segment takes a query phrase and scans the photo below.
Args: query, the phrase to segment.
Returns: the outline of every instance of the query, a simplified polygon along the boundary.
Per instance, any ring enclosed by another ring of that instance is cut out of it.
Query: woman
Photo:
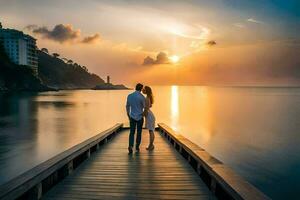
[[[152,90],[149,86],[145,86],[142,92],[147,95],[146,96],[145,110],[144,114],[146,119],[146,127],[149,131],[150,141],[149,146],[145,149],[149,150],[153,150],[154,148],[154,144],[153,146],[155,135],[154,137],[155,123],[155,117],[150,108],[151,108],[154,101]]]

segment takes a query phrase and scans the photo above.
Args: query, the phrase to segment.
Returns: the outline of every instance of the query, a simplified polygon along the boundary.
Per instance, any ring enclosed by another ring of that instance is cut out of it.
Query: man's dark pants
[[[130,118],[130,128],[129,143],[129,147],[133,148],[134,144],[134,138],[135,132],[137,129],[136,145],[136,149],[138,149],[140,145],[141,141],[141,139],[142,129],[144,121],[143,117],[141,120],[136,120],[132,118]]]

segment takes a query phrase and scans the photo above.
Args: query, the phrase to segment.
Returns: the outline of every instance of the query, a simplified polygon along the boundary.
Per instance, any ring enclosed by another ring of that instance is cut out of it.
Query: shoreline
[[[101,90],[132,90],[132,88],[128,88],[120,89],[114,88],[108,89],[110,88],[102,89],[85,88],[63,88],[57,89],[41,90],[33,90],[35,89],[29,90],[22,89],[16,90],[6,89],[0,88],[0,93],[4,93],[17,92],[25,92],[23,93],[27,92],[30,93],[35,92],[39,93],[40,92],[55,92],[64,91],[81,90],[94,90],[92,91]]]
[[[82,87],[70,88],[52,88],[50,87],[46,89],[10,89],[2,87],[2,89],[0,86],[0,91],[1,93],[14,92],[41,92],[58,91],[56,92],[63,90],[134,90],[131,88],[129,88],[125,86],[123,87],[115,87],[100,86],[92,88],[87,87],[81,88]],[[231,89],[229,88],[236,89],[240,88],[251,89],[249,88],[264,89],[268,88],[271,89],[300,89],[300,86],[216,86],[198,85],[177,85],[175,86],[192,87],[203,87],[222,88],[226,88]],[[172,86],[170,85],[162,85],[165,86]]]

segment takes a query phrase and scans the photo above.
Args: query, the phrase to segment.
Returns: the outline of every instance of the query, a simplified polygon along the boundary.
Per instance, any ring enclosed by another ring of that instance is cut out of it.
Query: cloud
[[[56,41],[62,43],[70,41],[73,41],[79,38],[81,34],[79,28],[78,30],[74,29],[72,25],[68,24],[58,24],[51,30],[44,26],[43,27],[39,27],[36,25],[30,25],[26,27],[26,28],[30,30],[35,34],[40,35],[45,38]]]
[[[31,25],[28,25],[24,28],[28,30],[32,30],[38,28],[38,26],[33,24],[29,24]]]
[[[151,65],[155,64],[155,60],[149,56],[147,56],[144,60],[143,65]]]
[[[262,21],[256,20],[252,18],[247,19],[248,23],[249,22],[260,24],[264,24],[264,22]]]
[[[245,28],[246,26],[244,24],[240,23],[234,23],[233,25],[236,27],[241,28]]]
[[[157,56],[156,55],[156,59],[154,59],[149,56],[147,56],[144,60],[143,65],[148,65],[163,64],[170,64],[170,61],[168,55],[164,52],[159,52]]]
[[[217,44],[216,41],[212,40],[208,41],[206,44],[209,46],[213,46]]]
[[[170,63],[169,59],[167,54],[163,52],[161,52],[157,55],[156,60],[156,64],[166,64]]]
[[[88,36],[82,39],[84,40],[80,41],[83,43],[88,43],[89,44],[97,41],[100,40],[100,36],[97,32],[96,34],[89,36]]]
[[[185,24],[179,24],[178,23],[177,28],[175,24],[174,27],[169,30],[170,33],[177,36],[189,39],[199,40],[203,40],[207,38],[207,37],[210,33],[211,30],[209,28],[202,26],[198,25],[196,26],[192,26]]]
[[[33,33],[37,35],[41,35],[44,39],[45,38],[61,43],[72,42],[89,44],[95,42],[95,41],[100,39],[100,35],[97,33],[93,35],[85,37],[81,40],[81,31],[80,29],[76,29],[70,24],[57,24],[52,30],[45,26],[40,27],[36,25],[29,25],[25,27],[25,28],[29,30]]]

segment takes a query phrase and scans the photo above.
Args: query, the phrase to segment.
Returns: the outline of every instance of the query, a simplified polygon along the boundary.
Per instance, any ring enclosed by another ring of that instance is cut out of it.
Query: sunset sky
[[[107,75],[111,75],[113,83],[123,83],[131,85],[137,82],[141,82],[149,84],[219,84],[236,85],[253,84],[300,85],[300,0],[253,0],[249,1],[233,0],[187,0],[183,1],[175,0],[171,1],[161,0],[69,0],[0,0],[0,20],[4,27],[20,29],[38,38],[38,48],[47,47],[51,53],[56,52],[83,65],[87,66],[91,72],[96,73],[103,78]]]

